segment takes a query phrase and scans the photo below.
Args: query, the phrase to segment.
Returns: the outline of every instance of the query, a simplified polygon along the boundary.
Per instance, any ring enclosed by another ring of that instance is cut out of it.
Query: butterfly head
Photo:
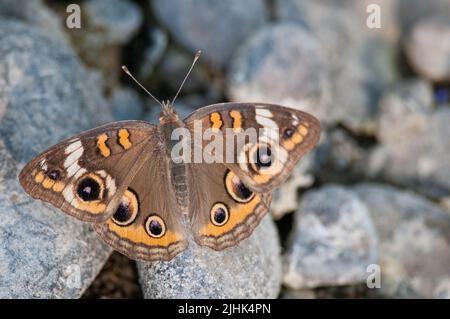
[[[159,119],[161,124],[163,124],[173,122],[178,122],[179,120],[178,114],[176,112],[174,108],[172,103],[169,101],[163,101],[162,104],[162,110],[160,114],[160,118]]]

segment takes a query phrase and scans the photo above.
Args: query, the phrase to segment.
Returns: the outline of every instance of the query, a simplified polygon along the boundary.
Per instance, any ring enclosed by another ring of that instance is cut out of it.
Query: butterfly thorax
[[[173,131],[178,128],[185,127],[184,123],[179,119],[178,115],[170,103],[163,103],[163,109],[161,113],[158,129],[164,145],[166,156],[168,160],[168,172],[171,178],[171,182],[176,198],[178,204],[182,211],[187,212],[189,193],[188,195],[187,176],[187,168],[185,163],[176,159],[172,153],[172,150],[176,144],[180,142],[180,140],[171,135]]]

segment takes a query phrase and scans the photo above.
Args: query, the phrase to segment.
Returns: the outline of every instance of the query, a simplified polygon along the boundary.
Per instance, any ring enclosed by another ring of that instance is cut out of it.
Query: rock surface
[[[413,68],[419,74],[428,79],[438,82],[446,82],[450,81],[450,16],[444,17],[438,16],[436,17],[431,17],[415,24],[405,44],[405,51]]]
[[[144,104],[137,92],[133,89],[126,87],[121,87],[115,89],[110,99],[111,106],[113,117],[115,121],[126,120],[136,120],[141,118],[143,112]]]
[[[228,64],[233,53],[238,45],[260,26],[266,23],[268,16],[264,0],[248,0],[244,2],[239,0],[229,0],[225,2],[221,0],[155,0],[149,1],[157,18],[168,28],[175,39],[192,52],[203,49],[203,56],[211,65],[217,68],[225,68]]]
[[[50,206],[39,201],[32,200],[20,187],[17,176],[22,165],[43,150],[61,139],[111,119],[104,99],[86,71],[70,49],[58,42],[50,39],[35,31],[30,31],[27,25],[15,21],[2,19],[0,25],[0,127],[0,298],[78,298],[99,272],[110,251],[90,228]]]
[[[450,215],[424,198],[411,192],[400,190],[390,186],[374,184],[360,184],[353,188],[361,199],[367,206],[380,238],[381,289],[375,289],[374,293],[382,297],[397,298],[443,298],[450,295],[449,285],[450,275],[449,271],[450,259]]]
[[[307,111],[322,119],[326,117],[323,101],[328,78],[320,45],[311,33],[299,25],[290,23],[267,26],[254,35],[241,47],[236,55],[230,70],[227,83],[229,96],[232,101],[250,101],[280,104]]]
[[[270,217],[266,216],[251,236],[234,247],[218,252],[205,247],[201,247],[191,243],[188,249],[169,262],[138,263],[141,284],[145,298],[274,298],[278,295],[281,283],[281,276],[280,249],[277,231]]]
[[[367,171],[371,176],[379,176],[394,183],[404,185],[433,197],[443,197],[448,196],[450,189],[450,139],[450,108],[442,107],[435,110],[432,104],[432,90],[426,82],[411,81],[401,84],[383,97],[381,101],[377,132],[381,143],[371,153]]]
[[[284,265],[284,283],[287,287],[295,289],[351,284],[367,281],[367,266],[378,262],[378,240],[376,232],[369,215],[368,208],[358,197],[355,193],[340,186],[331,185],[323,187],[318,190],[308,191],[303,197],[295,216],[294,227],[289,240]]]

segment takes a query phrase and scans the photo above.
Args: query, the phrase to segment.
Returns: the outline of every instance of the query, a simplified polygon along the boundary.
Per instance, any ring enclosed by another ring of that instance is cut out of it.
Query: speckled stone
[[[75,55],[69,48],[33,30],[27,25],[15,21],[3,19],[0,23],[0,113],[0,298],[72,298],[79,297],[96,276],[111,251],[86,224],[79,222],[47,204],[33,200],[20,187],[17,176],[22,166],[35,155],[63,138],[111,119],[107,105],[98,88]]]
[[[400,84],[390,91],[381,99],[377,130],[377,135],[381,143],[372,150],[367,164],[366,173],[373,177],[381,177],[386,180],[415,189],[427,195],[435,197],[447,197],[450,191],[450,140],[450,108],[446,107],[435,109],[432,103],[433,96],[430,85],[422,81],[413,81]]]
[[[378,238],[367,207],[354,192],[341,186],[333,185],[328,185],[316,190],[308,191],[303,197],[295,215],[294,226],[288,242],[287,249],[284,258],[284,285],[292,289],[300,289],[324,286],[347,285],[366,281],[367,275],[367,266],[378,262]]]
[[[450,294],[450,275],[449,271],[450,259],[450,215],[445,211],[423,197],[409,191],[404,191],[390,186],[379,184],[360,184],[352,188],[367,206],[380,238],[380,255],[381,289],[373,289],[373,293],[381,297],[396,298],[447,298]]]
[[[268,13],[265,7],[265,0],[229,0],[225,1],[219,0],[155,0],[149,1],[157,18],[168,28],[175,40],[193,52],[202,49],[204,59],[216,68],[225,68],[228,64],[237,47],[253,32],[268,21]]]
[[[280,249],[277,231],[270,216],[266,216],[251,236],[234,247],[219,252],[191,243],[188,249],[169,262],[138,263],[138,267],[141,284],[145,298],[276,298],[279,292],[281,283],[281,272]]]
[[[310,112],[321,120],[325,118],[327,113],[323,103],[327,82],[327,71],[325,67],[321,46],[310,32],[299,25],[291,23],[286,23],[267,26],[254,35],[240,48],[233,61],[227,81],[227,89],[229,98],[233,101],[248,101],[280,104]]]
[[[414,25],[405,43],[405,52],[408,57],[411,64],[417,73],[432,81],[441,82],[446,82],[450,81],[450,13],[449,16],[438,16],[425,19]]]

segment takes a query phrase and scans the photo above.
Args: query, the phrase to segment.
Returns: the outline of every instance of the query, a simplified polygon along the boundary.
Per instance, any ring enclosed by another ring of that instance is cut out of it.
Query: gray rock
[[[143,16],[138,5],[131,1],[127,0],[89,0],[83,3],[82,10],[85,15],[90,28],[94,30],[101,30],[102,40],[109,44],[123,44],[129,41],[137,32],[143,21]]]
[[[114,90],[110,99],[111,107],[113,115],[114,120],[118,121],[121,120],[135,120],[140,119],[143,113],[144,104],[139,95],[135,90],[127,87],[121,87]]]
[[[345,184],[357,182],[364,174],[367,164],[367,151],[345,130],[339,127],[329,130],[328,134],[323,134],[323,138],[316,151],[313,173],[322,183],[341,183]]]
[[[433,106],[427,103],[432,99],[430,91],[426,84],[412,82],[410,89],[405,91],[406,95],[400,91],[389,92],[381,101],[379,118],[377,131],[381,144],[372,150],[366,171],[370,176],[379,177],[397,184],[404,185],[433,197],[443,197],[448,196],[450,188],[450,139],[450,109],[445,107],[432,111]],[[418,93],[421,97],[417,98]]]
[[[414,27],[414,25],[427,18],[431,16],[447,14],[445,15],[450,16],[450,2],[447,0],[429,0],[425,1],[421,0],[398,0],[398,6],[397,10],[399,22],[401,23],[402,33],[404,34],[408,34],[410,30]]]
[[[307,30],[296,24],[288,23],[268,26],[254,35],[241,47],[236,55],[230,70],[227,83],[228,87],[228,95],[232,101],[245,101],[274,103],[308,111],[322,120],[326,118],[327,112],[323,103],[328,78],[321,46],[317,41]]]
[[[173,92],[177,92],[194,59],[194,54],[187,54],[183,51],[171,48],[166,53],[158,67],[158,76]],[[218,90],[217,86],[214,82],[208,71],[202,63],[203,59],[203,52],[200,59],[186,81],[180,94],[187,94],[200,91],[211,91]]]
[[[434,110],[433,99],[433,89],[431,83],[423,79],[409,79],[398,83],[386,92],[380,100],[379,114],[378,119],[378,125],[376,135],[379,140],[384,143],[394,142],[400,140],[410,133],[408,131],[404,132],[403,128],[410,130],[420,122],[421,118],[430,114]],[[400,121],[403,124],[399,125]]]
[[[166,50],[168,46],[168,38],[167,34],[163,29],[157,28],[152,28],[147,31],[148,33],[144,46],[142,53],[139,53],[139,78],[146,78],[153,74],[155,69],[163,58],[164,58]]]
[[[321,1],[285,0],[277,2],[280,20],[294,22],[304,26],[322,47],[322,53],[325,58],[326,68],[329,72],[329,83],[323,103],[324,114],[321,119],[323,123],[342,123],[348,128],[358,133],[373,134],[373,115],[377,109],[374,101],[384,87],[396,79],[398,73],[395,67],[397,32],[397,28],[392,13],[393,1],[389,0],[366,1],[356,0],[339,1],[327,0]],[[383,12],[382,28],[377,30],[365,27],[367,17],[366,8],[368,4],[378,4]]]
[[[315,156],[314,152],[308,154],[301,160],[299,164],[294,167],[292,173],[282,185],[274,190],[272,201],[270,209],[274,219],[279,219],[287,213],[295,211],[298,206],[298,193],[299,189],[308,189],[314,182],[314,175],[311,173]]]
[[[2,19],[0,23],[0,123],[0,298],[70,298],[79,297],[95,277],[108,257],[110,250],[91,229],[47,204],[33,200],[20,187],[17,176],[24,163],[43,150],[61,139],[111,119],[106,103],[97,87],[74,54],[69,48],[33,30],[27,25],[14,21]]]
[[[263,0],[248,0],[244,2],[239,0],[229,0],[225,2],[220,0],[156,0],[154,1],[149,1],[157,18],[168,28],[175,39],[184,46],[194,52],[198,50],[203,50],[204,57],[213,67],[223,68],[227,66],[230,59],[237,46],[259,27],[266,23],[268,14]]]
[[[317,190],[306,192],[295,215],[294,228],[289,240],[284,266],[284,284],[291,289],[311,288],[320,286],[353,284],[366,281],[367,275],[367,266],[378,262],[378,240],[376,232],[369,215],[367,206],[361,201],[355,193],[343,187],[331,185]]]
[[[35,28],[37,28],[49,36],[55,39],[68,43],[68,39],[63,29],[63,23],[60,18],[45,5],[42,0],[29,1],[25,0],[2,0],[0,3],[0,17],[12,18],[20,20]]]
[[[138,263],[138,269],[145,298],[274,298],[278,295],[281,283],[281,274],[280,249],[277,231],[270,217],[266,216],[251,236],[234,247],[219,252],[191,243],[188,249],[169,262]]]
[[[450,16],[445,17],[439,16],[425,19],[415,24],[405,44],[405,52],[408,57],[411,64],[417,73],[433,81],[440,82],[450,81]]]
[[[83,14],[82,29],[67,29],[72,41],[72,43],[83,62],[90,67],[101,71],[103,78],[104,90],[107,92],[112,92],[119,83],[119,78],[122,73],[121,68],[122,46],[131,40],[137,32],[143,21],[143,16],[138,5],[128,0],[89,0],[82,3],[81,10]]]
[[[448,213],[419,195],[388,186],[376,184],[360,184],[353,188],[361,199],[366,203],[380,238],[380,253],[381,289],[376,289],[375,294],[385,297],[398,298],[437,298],[448,297],[450,293],[449,281],[450,277],[449,269],[450,261],[450,217]]]

